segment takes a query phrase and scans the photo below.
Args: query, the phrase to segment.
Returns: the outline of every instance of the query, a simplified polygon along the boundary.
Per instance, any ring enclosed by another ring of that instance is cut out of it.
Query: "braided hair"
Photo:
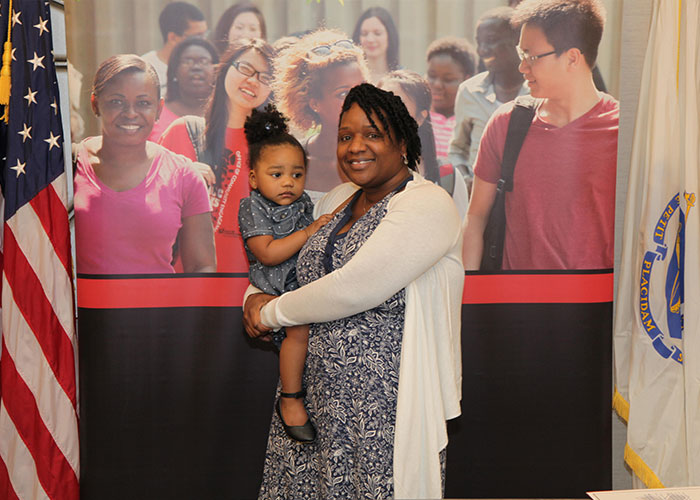
[[[288,119],[281,113],[277,110],[273,104],[268,104],[263,111],[253,110],[251,115],[247,117],[244,126],[244,132],[248,143],[249,151],[249,164],[251,169],[255,169],[260,158],[263,150],[266,146],[289,145],[299,148],[303,155],[305,170],[308,165],[308,160],[307,155],[303,147],[297,139],[290,134],[287,124]]]
[[[340,116],[340,122],[344,114],[353,104],[357,104],[364,112],[373,127],[378,128],[372,117],[372,113],[379,118],[383,129],[396,144],[405,144],[408,167],[415,171],[421,155],[421,143],[418,133],[418,126],[416,121],[409,113],[402,100],[393,93],[378,88],[371,84],[363,83],[350,90],[344,101]]]

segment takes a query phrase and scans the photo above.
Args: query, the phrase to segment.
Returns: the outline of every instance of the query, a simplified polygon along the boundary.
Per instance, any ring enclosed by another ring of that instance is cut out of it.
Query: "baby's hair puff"
[[[244,129],[249,148],[249,161],[251,169],[255,168],[260,158],[263,149],[268,146],[287,145],[298,147],[302,151],[304,160],[304,167],[308,167],[308,160],[306,152],[300,142],[289,133],[289,129],[287,123],[288,119],[280,112],[276,108],[273,104],[268,104],[263,111],[253,110],[251,115],[245,120]]]

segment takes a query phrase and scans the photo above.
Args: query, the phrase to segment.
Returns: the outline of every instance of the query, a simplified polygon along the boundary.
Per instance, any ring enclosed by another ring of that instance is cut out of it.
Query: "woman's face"
[[[437,112],[447,116],[454,114],[454,105],[459,85],[467,76],[461,66],[448,54],[443,53],[432,56],[428,62],[427,79],[431,89],[432,97],[432,109]]]
[[[231,64],[226,73],[224,85],[229,101],[229,112],[239,111],[247,115],[250,111],[263,103],[270,94],[270,87],[259,80],[260,74],[270,76],[270,67],[267,61],[257,50],[249,49],[232,62],[239,63],[239,67],[258,72],[252,76],[247,76]]]
[[[240,38],[262,38],[262,32],[259,20],[256,14],[252,12],[243,12],[234,19],[229,30],[228,37],[229,43]]]
[[[181,94],[198,98],[205,98],[211,93],[214,74],[214,67],[211,54],[204,47],[196,45],[191,45],[182,52],[176,74],[179,89]]]
[[[319,74],[318,77],[322,83],[317,95],[312,97],[309,101],[309,105],[320,118],[322,127],[332,127],[334,130],[338,124],[338,120],[343,103],[347,94],[351,88],[365,81],[359,65],[355,62],[334,65]]]
[[[94,112],[101,117],[103,139],[124,146],[140,145],[145,143],[161,110],[162,102],[158,97],[158,89],[155,81],[147,73],[140,71],[128,71],[113,78],[102,90],[99,96],[93,96],[91,101]]]
[[[356,102],[344,113],[339,126],[338,135],[337,156],[338,164],[346,175],[351,181],[365,189],[382,192],[387,192],[396,187],[409,172],[401,157],[405,152],[405,146],[401,144],[396,144],[391,136],[382,127],[381,122],[375,114],[371,115],[376,127],[372,125],[365,113]]]
[[[370,17],[362,22],[360,29],[360,44],[368,59],[373,59],[385,57],[388,47],[388,33],[383,23],[376,17]]]

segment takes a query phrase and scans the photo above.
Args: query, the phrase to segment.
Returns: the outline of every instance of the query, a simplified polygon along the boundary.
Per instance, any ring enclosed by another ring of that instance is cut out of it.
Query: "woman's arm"
[[[250,237],[245,241],[249,249],[260,263],[266,266],[275,266],[289,259],[299,252],[308,239],[321,227],[330,221],[332,214],[326,214],[321,216],[308,226],[285,237],[278,239],[274,239],[272,235],[263,235]]]
[[[267,304],[261,311],[262,324],[272,328],[340,319],[370,309],[380,304],[424,273],[461,243],[460,220],[453,202],[445,191],[431,183],[426,182],[396,195],[390,203],[387,214],[369,238],[345,266],[297,290],[289,292]]]
[[[179,234],[180,248],[181,256],[184,272],[216,272],[216,255],[215,251],[213,230],[210,212],[199,214],[183,218],[183,224]]]
[[[468,207],[464,232],[463,257],[464,266],[466,270],[479,270],[483,251],[483,235],[496,194],[497,185],[486,181],[475,175],[470,203]]]

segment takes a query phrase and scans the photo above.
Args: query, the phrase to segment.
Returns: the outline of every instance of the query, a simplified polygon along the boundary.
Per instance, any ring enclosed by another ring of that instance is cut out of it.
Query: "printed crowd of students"
[[[131,176],[156,191],[158,183],[148,184],[149,180],[162,177],[153,147],[146,144],[146,138],[190,159],[209,196],[209,210],[215,250],[204,265],[190,266],[192,237],[209,238],[208,230],[189,230],[181,186],[174,187],[182,221],[173,240],[172,230],[158,242],[153,230],[144,228],[153,244],[160,263],[149,270],[149,265],[129,266],[129,255],[99,248],[95,226],[107,233],[105,214],[90,221],[91,233],[78,239],[78,272],[96,274],[193,271],[248,272],[248,263],[238,221],[239,202],[250,194],[248,148],[243,126],[252,111],[272,102],[288,119],[291,133],[300,140],[309,158],[306,191],[313,202],[347,179],[338,167],[336,155],[338,116],[348,90],[363,82],[371,82],[400,96],[419,126],[422,149],[418,172],[450,193],[465,223],[464,268],[478,269],[481,236],[498,181],[502,143],[496,143],[489,172],[480,176],[475,166],[487,123],[500,106],[528,93],[545,100],[537,119],[563,112],[574,122],[582,115],[571,110],[581,94],[592,100],[609,102],[612,109],[610,128],[616,133],[605,137],[604,164],[615,163],[610,151],[616,144],[617,102],[589,85],[575,96],[558,97],[558,89],[545,88],[532,75],[549,61],[526,46],[512,6],[499,6],[484,13],[476,23],[476,51],[466,39],[444,36],[427,47],[425,76],[401,67],[399,59],[399,34],[390,13],[380,6],[367,9],[358,19],[352,36],[327,28],[284,36],[271,45],[266,40],[266,23],[261,11],[251,2],[239,2],[223,12],[209,41],[205,38],[209,24],[200,9],[187,2],[171,2],[161,12],[159,22],[164,45],[141,56],[157,76],[158,92],[148,98],[154,100],[152,116],[146,116],[135,106],[128,111],[142,121],[128,139],[139,146],[131,159],[120,144],[111,145],[102,113],[103,133],[97,144],[94,137],[81,143],[76,188],[85,185],[98,192],[111,192],[113,203],[127,203],[122,183],[105,184],[103,176],[119,179],[127,174],[129,160],[137,164]],[[523,259],[512,257],[523,249],[514,223],[508,226],[504,268],[611,266],[611,195],[606,187],[602,196],[592,197],[603,215],[592,218],[572,209],[556,223],[562,226],[573,220],[584,227],[604,224],[605,231],[588,231],[577,242],[547,242],[544,249],[555,257],[543,260],[531,256],[541,250],[538,242]],[[584,164],[591,165],[586,154],[601,150],[595,137],[584,129],[563,146],[562,161],[569,162],[569,152],[584,151]],[[542,24],[543,38],[560,60],[563,52],[580,45],[567,39],[561,29]],[[96,194],[84,199],[88,191],[76,189],[76,219],[80,228],[94,213]],[[570,257],[570,247],[591,239],[591,234],[610,247],[598,252],[600,258],[582,259],[583,250]],[[526,218],[517,198],[534,196],[524,189],[517,189],[507,202],[509,210],[525,224],[541,224],[547,218]],[[582,80],[592,76],[602,86],[594,55],[585,54]],[[96,76],[92,99],[96,115],[108,102]],[[112,148],[120,171],[105,171],[110,162],[97,153]],[[598,171],[584,170],[577,183],[602,179]],[[551,138],[543,138],[535,157],[547,157]],[[546,187],[550,177],[538,171],[531,179],[545,178],[534,190]],[[526,6],[530,10],[551,0],[529,1]],[[527,199],[528,203],[552,211],[551,205]],[[119,89],[120,100],[134,89]],[[163,256],[172,253],[171,261],[163,267]],[[573,193],[588,193],[579,184]],[[604,186],[611,174],[606,173],[599,185]],[[532,230],[526,225],[519,232]]]

